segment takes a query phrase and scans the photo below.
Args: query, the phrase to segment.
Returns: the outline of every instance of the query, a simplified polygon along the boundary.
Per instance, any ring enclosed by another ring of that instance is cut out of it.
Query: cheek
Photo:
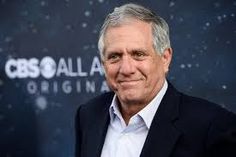
[[[153,64],[155,63],[151,64],[141,67],[143,68],[143,73],[147,79],[153,82],[154,80],[154,82],[158,80],[159,80],[160,77],[164,77],[163,76],[165,72],[164,71],[164,67],[160,64]]]
[[[108,85],[113,91],[117,91],[117,87],[116,78],[117,74],[116,70],[110,67],[108,68],[104,68],[105,70],[105,74],[106,72],[105,77]]]
[[[106,76],[106,78],[109,82],[113,81],[112,82],[114,81],[117,74],[117,70],[116,67],[114,67],[110,65],[111,66],[106,66],[104,67]]]
[[[160,69],[160,67],[156,64],[155,64],[152,62],[147,62],[149,63],[141,64],[140,63],[139,68],[142,73],[147,77],[155,75],[155,74],[159,73]]]

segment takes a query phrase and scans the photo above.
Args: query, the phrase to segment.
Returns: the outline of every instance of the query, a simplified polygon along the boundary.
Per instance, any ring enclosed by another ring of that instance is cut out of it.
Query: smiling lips
[[[122,85],[123,86],[130,86],[135,85],[140,81],[142,80],[140,79],[134,79],[130,80],[118,80],[118,83]]]

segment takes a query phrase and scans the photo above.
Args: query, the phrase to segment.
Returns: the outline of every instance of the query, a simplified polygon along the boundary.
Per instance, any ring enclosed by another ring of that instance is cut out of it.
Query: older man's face
[[[171,49],[165,50],[164,54],[160,55],[156,53],[153,47],[152,32],[151,24],[136,20],[132,20],[126,24],[116,27],[111,27],[107,30],[104,43],[105,43],[104,53],[104,57],[103,62],[106,75],[107,82],[110,87],[117,95],[121,103],[130,104],[146,104],[150,102],[159,91],[163,85],[165,78],[171,59],[172,54]]]

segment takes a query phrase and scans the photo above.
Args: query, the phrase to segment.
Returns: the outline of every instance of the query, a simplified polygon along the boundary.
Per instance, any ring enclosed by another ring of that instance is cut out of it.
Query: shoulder
[[[209,156],[232,156],[232,154],[235,154],[236,138],[236,115],[232,112],[231,112],[224,108],[219,105],[204,99],[199,98],[190,96],[177,91],[176,89],[171,86],[170,87],[169,93],[175,96],[170,98],[175,98],[175,102],[171,101],[176,105],[178,115],[174,122],[175,126],[178,130],[182,132],[182,137],[181,142],[190,144],[189,140],[190,141],[194,141],[194,147],[198,146],[199,143],[202,148],[202,144],[204,144],[204,148],[208,154],[212,154]]]
[[[205,138],[206,143],[206,147],[209,151],[212,156],[232,156],[233,153],[235,153],[236,139],[236,115],[232,112],[224,108],[217,104],[210,102],[206,100],[194,97],[188,96],[183,94],[182,99],[182,104],[184,109],[182,109],[188,116],[187,124],[195,129],[192,130],[197,130],[197,134],[203,134]],[[192,111],[187,113],[190,109]]]
[[[227,112],[227,110],[221,106],[217,104],[201,98],[188,95],[177,90],[172,84],[168,82],[168,89],[166,93],[167,97],[175,100],[176,101],[171,103],[175,103],[179,104],[179,111],[185,112],[183,111],[190,112],[191,114],[198,113],[202,113],[202,114],[206,113],[210,114],[211,113],[223,112]],[[169,100],[168,101],[169,103]],[[179,102],[176,102],[177,101]],[[193,112],[195,113],[192,113]]]
[[[200,98],[187,95],[178,91],[170,84],[169,85],[169,94],[167,95],[175,95],[175,99],[175,100],[179,101],[174,103],[178,104],[178,110],[180,118],[184,119],[188,121],[197,122],[206,124],[207,122],[208,124],[211,122],[216,119],[220,119],[224,120],[231,119],[236,119],[236,118],[235,114],[225,108],[224,108],[218,104],[211,102],[205,99]],[[178,99],[176,99],[177,96]]]
[[[105,104],[110,103],[111,103],[112,99],[113,99],[114,93],[112,92],[106,92],[108,93],[104,93],[93,98],[89,100],[85,103],[80,105],[82,108],[87,108],[100,107],[100,105],[104,106]]]
[[[85,103],[80,105],[79,106],[78,110],[77,111],[77,115],[78,113],[79,112],[83,112],[89,114],[93,114],[93,112],[102,112],[104,110],[108,109],[110,105],[113,98],[114,94],[113,92],[107,92],[109,93],[104,93],[95,97],[92,99],[91,99]]]
[[[195,124],[199,124],[204,125],[206,126],[215,125],[222,128],[231,125],[231,126],[235,125],[236,127],[236,115],[232,112],[221,106],[220,105],[201,98],[194,97],[181,93],[181,104],[180,102],[179,108],[180,116],[184,117],[193,122],[194,120]]]
[[[191,96],[181,93],[181,101],[182,107],[183,107],[188,110],[194,110],[192,111],[197,112],[203,114],[208,114],[206,115],[213,114],[227,114],[231,113],[230,111],[225,108],[224,108],[218,104],[211,102],[205,99],[200,98]]]

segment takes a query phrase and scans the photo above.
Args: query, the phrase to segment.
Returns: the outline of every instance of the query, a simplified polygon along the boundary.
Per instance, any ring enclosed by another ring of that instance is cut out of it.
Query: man
[[[172,56],[172,50],[170,45],[168,25],[163,19],[144,7],[133,4],[127,4],[116,9],[108,15],[101,29],[100,36],[98,44],[102,62],[104,66],[107,82],[113,92],[104,94],[79,107],[76,118],[76,157],[153,157],[236,157],[236,116],[216,105],[204,100],[185,95],[177,91],[166,79]]]

